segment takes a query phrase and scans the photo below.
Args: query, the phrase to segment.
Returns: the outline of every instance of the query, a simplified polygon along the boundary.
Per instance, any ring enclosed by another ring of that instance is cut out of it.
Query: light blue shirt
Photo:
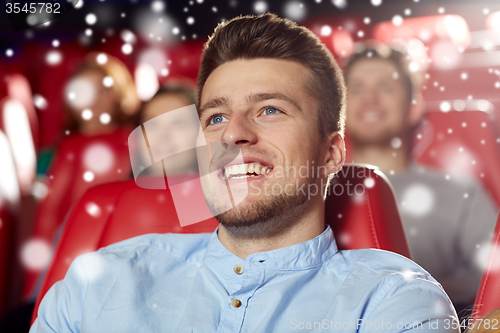
[[[153,234],[136,237],[78,257],[72,264],[65,278],[50,289],[41,303],[37,319],[29,332],[155,332],[265,332],[323,331],[362,332],[401,332],[412,328],[417,332],[456,332],[456,314],[449,299],[441,287],[427,272],[405,257],[386,251],[370,249],[338,251],[331,229],[327,227],[321,235],[306,242],[271,251],[251,254],[244,260],[231,253],[220,243],[216,231],[212,234]]]

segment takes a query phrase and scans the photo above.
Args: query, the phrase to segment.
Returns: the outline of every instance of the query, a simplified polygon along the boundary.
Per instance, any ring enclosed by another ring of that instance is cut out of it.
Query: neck
[[[269,251],[290,246],[307,241],[316,237],[324,231],[324,215],[325,205],[323,199],[319,196],[314,196],[309,203],[308,208],[296,223],[282,232],[272,236],[263,235],[256,238],[249,238],[239,237],[230,231],[221,224],[219,228],[218,237],[222,244],[231,252],[242,259],[245,260],[248,255],[255,253]]]
[[[353,144],[353,152],[354,162],[371,164],[377,166],[383,173],[390,174],[392,170],[394,172],[403,172],[407,171],[409,164],[408,158],[409,152],[408,143],[404,140],[400,148],[395,149],[389,145],[390,146],[374,145],[367,145]]]

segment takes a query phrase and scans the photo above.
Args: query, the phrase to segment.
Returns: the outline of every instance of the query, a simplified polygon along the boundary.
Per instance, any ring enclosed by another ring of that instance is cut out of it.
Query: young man
[[[444,174],[411,162],[410,154],[414,130],[423,119],[423,103],[419,94],[418,76],[411,72],[405,55],[384,45],[368,44],[363,49],[348,60],[344,70],[347,88],[347,132],[353,145],[352,155],[355,162],[377,165],[389,178],[394,187],[413,259],[436,278],[441,283],[456,306],[462,308],[472,304],[481,278],[485,256],[488,252],[497,214],[491,201],[479,184],[464,177],[448,177]]]
[[[233,196],[250,188],[244,200],[234,208],[217,216],[221,226],[212,234],[176,235],[143,235],[77,258],[62,281],[57,283],[44,298],[31,332],[286,332],[296,329],[357,332],[418,330],[432,332],[456,331],[456,314],[451,303],[439,284],[428,274],[410,260],[390,252],[375,250],[338,251],[330,228],[324,225],[324,202],[321,193],[310,198],[297,189],[304,184],[321,186],[329,176],[340,169],[344,161],[344,145],[342,134],[345,91],[341,72],[329,52],[309,30],[271,14],[239,17],[219,25],[204,49],[198,82],[200,122],[207,142],[217,142],[240,148],[245,164],[234,166],[226,154],[215,152],[210,160],[199,160],[200,174],[211,168],[225,171],[202,183],[208,205],[217,212],[226,186],[230,186]],[[311,164],[322,166],[320,175],[303,178],[297,173],[282,173]],[[286,194],[275,196],[264,190],[266,186],[288,186]]]

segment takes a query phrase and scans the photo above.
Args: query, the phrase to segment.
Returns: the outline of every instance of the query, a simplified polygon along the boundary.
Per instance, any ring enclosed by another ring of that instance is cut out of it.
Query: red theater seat
[[[130,129],[120,129],[111,133],[87,137],[81,134],[73,134],[65,139],[57,151],[54,163],[49,172],[48,194],[40,204],[36,213],[32,239],[43,240],[51,247],[55,235],[63,223],[66,216],[72,207],[89,188],[97,185],[126,179],[130,177],[131,169],[127,142]],[[27,272],[23,289],[23,297],[28,296],[32,291],[40,270],[31,270]]]
[[[0,167],[0,317],[8,306],[10,296],[8,291],[10,286],[9,284],[11,277],[11,270],[14,255],[15,223],[16,223],[15,214],[16,209],[19,205],[19,191],[15,169],[14,161],[10,152],[9,144],[6,137],[0,129],[0,160],[2,164]]]
[[[76,42],[63,43],[56,49],[47,49],[46,44],[30,43],[28,51],[30,55],[29,66],[29,73],[28,78],[32,84],[33,92],[43,97],[46,101],[44,108],[40,110],[39,115],[40,132],[39,139],[39,147],[44,148],[53,145],[57,140],[59,135],[64,129],[64,100],[65,84],[73,72],[84,58],[88,51],[83,48]],[[60,56],[60,63],[54,64],[48,64],[47,59],[50,53]]]
[[[346,164],[333,180],[330,189],[326,204],[325,221],[331,226],[340,249],[376,248],[395,252],[410,258],[410,254],[393,190],[387,177],[374,166],[359,164]]]
[[[15,165],[8,140],[5,134],[0,129],[0,226],[0,317],[12,304],[12,295],[11,291],[12,287],[11,283],[13,278],[12,271],[15,255],[15,248],[16,230],[19,214],[19,208],[21,203],[19,186],[16,173]]]
[[[39,127],[38,118],[35,109],[33,100],[33,96],[30,84],[27,78],[23,74],[19,73],[13,73],[8,75],[7,80],[7,87],[9,96],[19,101],[23,104],[29,125],[34,146],[37,148],[38,146],[39,132]]]
[[[10,278],[9,273],[12,262],[13,245],[12,243],[14,232],[14,221],[13,217],[5,205],[0,202],[0,318],[7,307],[8,298],[9,278]]]
[[[171,65],[168,67],[169,71],[169,75],[166,79],[187,78],[192,79],[194,82],[198,76],[200,60],[205,40],[193,40],[191,41],[187,41],[176,45],[167,50],[167,58],[171,61]],[[164,83],[165,78],[160,78],[161,79]]]
[[[338,15],[334,15],[330,14],[326,15],[319,15],[305,20],[303,24],[319,37],[322,42],[330,51],[337,60],[350,57],[354,51],[355,47],[355,42],[362,40],[372,35],[372,26],[364,23],[364,16],[356,13],[352,13],[348,16],[340,14]],[[363,37],[355,37],[354,35],[356,31],[363,31]],[[339,61],[339,64],[342,65],[343,61]]]
[[[147,233],[188,233],[213,232],[218,224],[214,218],[184,227],[180,225],[169,190],[150,190],[137,187],[133,180],[107,184],[90,189],[77,204],[70,215],[64,229],[37,299],[33,319],[35,319],[39,303],[50,287],[57,281],[63,278],[70,264],[77,256],[128,238]],[[333,180],[331,192],[327,199],[326,222],[332,226],[340,249],[376,248],[393,251],[408,257],[410,255],[393,192],[386,177],[374,167],[359,165],[346,165]],[[176,183],[182,182],[182,179],[192,179],[192,176],[177,176]],[[191,191],[202,191],[199,186]]]
[[[36,169],[36,153],[38,141],[38,133],[39,129],[37,116],[33,104],[31,88],[28,81],[25,76],[19,73],[10,73],[4,75],[3,79],[5,84],[5,98],[0,99],[0,128],[7,136],[9,140],[16,166],[18,179],[20,186],[23,195],[29,195],[35,177]]]
[[[13,156],[12,143],[4,132],[2,127],[4,112],[4,106],[7,101],[13,100],[9,90],[8,76],[4,70],[0,67],[0,316],[12,306],[14,293],[12,293],[13,271],[15,256],[16,239],[18,234],[20,210],[22,204],[20,184],[16,167],[15,157]]]
[[[457,47],[461,47],[465,48],[469,46],[471,39],[470,30],[466,20],[460,16],[456,15],[437,15],[435,16],[429,16],[409,18],[405,18],[402,24],[396,25],[391,21],[386,21],[378,23],[373,30],[373,35],[374,39],[379,40],[387,44],[389,44],[395,40],[400,39],[405,39],[418,38],[429,44],[437,40],[447,40]]]
[[[473,311],[473,317],[477,319],[483,317],[490,312],[499,308],[500,308],[500,215],[499,217],[496,226],[487,261],[485,268],[476,298]]]
[[[415,146],[414,155],[418,162],[436,168],[445,172],[456,172],[469,175],[481,181],[496,202],[500,206],[500,160],[500,137],[496,132],[489,114],[481,111],[459,111],[441,112],[437,111],[428,113],[426,122],[420,132],[421,138],[417,135],[417,142]]]

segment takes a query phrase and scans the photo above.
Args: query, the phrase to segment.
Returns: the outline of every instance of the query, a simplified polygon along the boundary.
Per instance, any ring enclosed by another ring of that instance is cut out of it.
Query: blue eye
[[[221,123],[225,121],[225,117],[219,114],[218,115],[214,115],[210,120],[210,124],[212,125]]]
[[[264,112],[264,114],[269,115],[276,114],[280,112],[279,110],[273,107],[267,107]]]

